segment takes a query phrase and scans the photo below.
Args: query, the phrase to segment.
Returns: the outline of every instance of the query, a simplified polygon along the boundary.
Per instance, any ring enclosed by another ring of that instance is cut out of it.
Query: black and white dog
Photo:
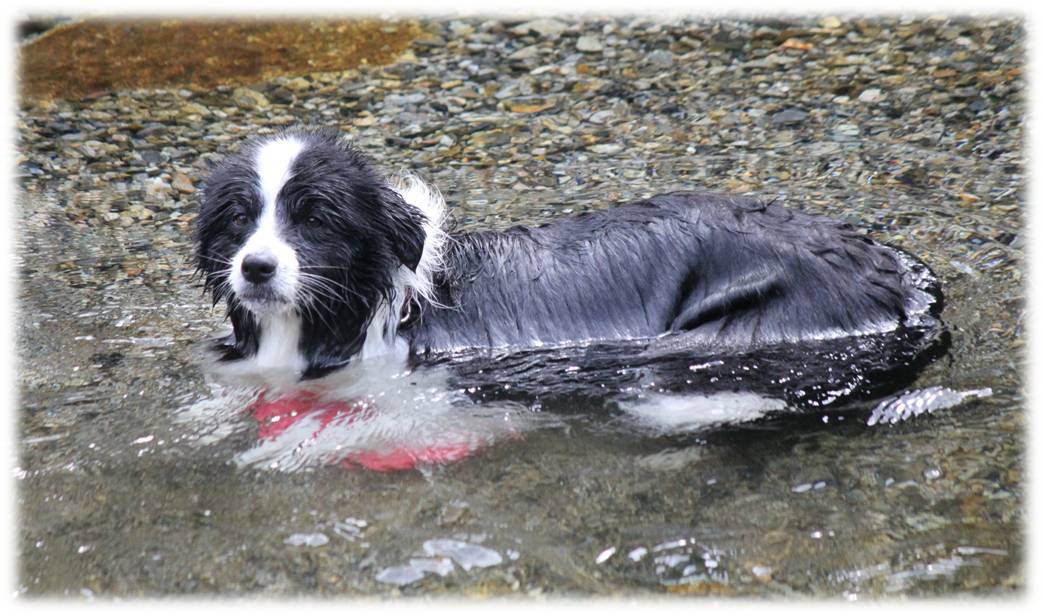
[[[924,265],[901,251],[875,243],[844,224],[757,200],[696,193],[673,193],[553,222],[539,227],[449,235],[444,231],[445,203],[436,191],[413,177],[390,184],[354,149],[330,131],[296,131],[254,141],[226,160],[206,181],[198,224],[197,262],[215,302],[226,301],[234,333],[223,342],[224,358],[313,379],[354,360],[395,351],[417,355],[472,348],[525,347],[682,335],[694,345],[737,348],[880,332],[932,320],[942,303],[935,279]]]

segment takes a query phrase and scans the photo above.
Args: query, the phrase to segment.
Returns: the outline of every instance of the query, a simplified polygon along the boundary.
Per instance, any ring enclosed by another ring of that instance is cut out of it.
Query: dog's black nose
[[[267,256],[250,255],[244,258],[241,268],[243,276],[248,282],[256,284],[262,284],[268,282],[274,276],[277,265],[275,260]]]

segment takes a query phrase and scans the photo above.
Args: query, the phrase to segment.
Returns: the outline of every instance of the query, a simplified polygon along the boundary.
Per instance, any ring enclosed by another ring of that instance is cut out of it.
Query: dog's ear
[[[381,213],[382,224],[386,226],[392,250],[401,263],[411,270],[415,271],[422,256],[426,235],[424,228],[425,219],[422,213],[415,207],[406,203],[398,192],[389,189],[382,191],[381,197],[384,206]]]

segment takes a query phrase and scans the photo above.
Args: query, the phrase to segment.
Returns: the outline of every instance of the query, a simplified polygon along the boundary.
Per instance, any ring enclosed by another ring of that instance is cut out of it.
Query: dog
[[[252,141],[218,165],[204,183],[196,237],[197,267],[215,305],[224,301],[234,332],[219,342],[222,359],[305,379],[320,377],[362,358],[397,352],[416,358],[473,349],[546,347],[614,340],[683,336],[686,344],[728,350],[882,332],[931,322],[940,313],[942,297],[936,278],[924,264],[900,250],[874,242],[848,225],[757,199],[690,192],[665,194],[532,227],[453,234],[446,232],[446,204],[438,192],[415,177],[387,181],[360,152],[330,130],[294,130]]]

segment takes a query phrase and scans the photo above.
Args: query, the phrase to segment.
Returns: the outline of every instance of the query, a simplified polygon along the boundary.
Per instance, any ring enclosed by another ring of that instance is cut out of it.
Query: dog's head
[[[246,357],[257,352],[265,327],[275,331],[273,324],[292,322],[299,333],[298,348],[312,373],[341,366],[361,349],[369,325],[381,303],[390,304],[396,272],[416,269],[424,251],[425,219],[421,211],[405,202],[372,168],[359,152],[329,132],[297,131],[254,141],[220,165],[206,181],[197,229],[197,264],[215,304],[226,300],[235,338],[230,342],[227,357]]]

